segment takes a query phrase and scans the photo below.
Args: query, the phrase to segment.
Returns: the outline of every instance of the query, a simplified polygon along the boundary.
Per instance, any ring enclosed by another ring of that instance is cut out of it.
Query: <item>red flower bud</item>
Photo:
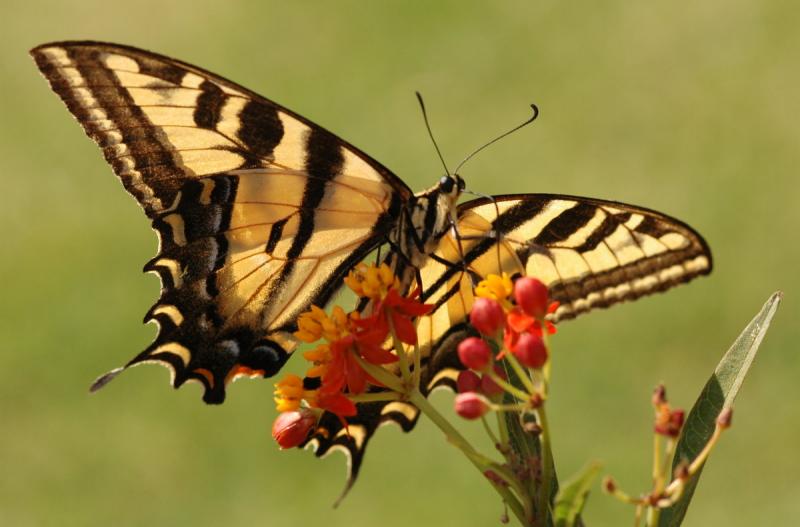
[[[470,323],[482,334],[488,336],[494,336],[505,327],[505,313],[500,303],[495,300],[486,298],[478,297],[474,302],[470,314]]]
[[[477,374],[470,370],[464,370],[459,373],[457,380],[457,389],[458,393],[474,392],[479,390],[481,386],[481,380]]]
[[[487,368],[491,360],[492,351],[490,346],[482,339],[475,337],[469,337],[461,342],[458,346],[457,350],[460,361],[466,367],[475,370],[481,371]]]
[[[519,337],[512,351],[515,357],[519,360],[521,364],[529,368],[541,368],[546,362],[548,357],[548,353],[542,338],[530,333],[522,333]]]
[[[733,409],[731,407],[727,407],[719,414],[716,421],[718,426],[723,429],[727,429],[731,426],[732,420]]]
[[[301,444],[305,441],[309,434],[316,424],[316,418],[313,413],[307,410],[299,410],[301,411],[282,412],[276,419],[273,424],[272,431],[272,435],[282,449],[292,448]]]
[[[504,393],[504,389],[497,384],[488,374],[483,374],[481,378],[480,391],[488,397],[492,397]],[[494,370],[497,375],[505,380],[507,377],[504,371],[499,365],[495,365]]]
[[[666,390],[665,386],[662,384],[660,384],[654,389],[651,401],[652,401],[653,406],[658,407],[662,405],[667,403]]]
[[[455,410],[458,415],[466,419],[474,420],[481,417],[490,409],[489,402],[481,395],[471,392],[458,394],[455,399]]]
[[[548,290],[544,283],[537,279],[529,277],[522,277],[517,279],[514,285],[514,295],[517,305],[528,314],[536,318],[543,318],[547,312],[548,306]]]
[[[676,437],[680,434],[685,418],[685,413],[682,409],[670,410],[665,406],[663,410],[659,411],[654,428],[654,431],[658,434],[671,437]]]

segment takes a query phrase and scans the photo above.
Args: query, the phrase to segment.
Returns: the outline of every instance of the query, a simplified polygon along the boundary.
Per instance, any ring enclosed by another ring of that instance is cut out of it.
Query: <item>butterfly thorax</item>
[[[441,177],[437,185],[416,194],[407,203],[397,227],[390,235],[390,239],[403,255],[408,263],[415,267],[420,267],[427,256],[433,253],[440,240],[452,226],[455,219],[456,204],[464,187],[464,181],[457,175]]]

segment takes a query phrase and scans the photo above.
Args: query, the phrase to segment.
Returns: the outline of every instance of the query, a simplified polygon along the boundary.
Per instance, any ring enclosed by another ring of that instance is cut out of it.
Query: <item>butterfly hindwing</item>
[[[338,287],[344,274],[386,236],[411,193],[407,186],[377,162],[324,129],[249,90],[192,65],[135,48],[95,42],[64,42],[41,45],[31,52],[43,74],[87,132],[101,148],[114,171],[150,217],[160,240],[159,253],[144,269],[158,273],[162,281],[162,294],[145,318],[159,323],[159,333],[152,345],[128,364],[155,361],[171,366],[175,387],[190,379],[204,383],[206,402],[222,402],[225,384],[237,375],[274,375],[295,346],[291,336],[296,316],[314,303],[324,304]]]

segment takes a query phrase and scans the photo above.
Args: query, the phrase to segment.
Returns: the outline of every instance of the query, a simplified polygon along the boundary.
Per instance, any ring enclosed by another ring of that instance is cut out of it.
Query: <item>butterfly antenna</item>
[[[483,145],[464,158],[457,167],[454,173],[458,173],[460,169],[464,164],[478,153],[487,147],[533,122],[539,116],[539,108],[534,104],[530,104],[533,111],[533,115],[523,123],[509,130]]]
[[[445,170],[446,174],[450,175],[451,173],[448,169],[441,152],[432,132],[429,122],[427,114],[425,105],[421,94],[417,91],[415,93],[419,102],[423,116],[425,124],[431,140],[433,144],[441,162]]]

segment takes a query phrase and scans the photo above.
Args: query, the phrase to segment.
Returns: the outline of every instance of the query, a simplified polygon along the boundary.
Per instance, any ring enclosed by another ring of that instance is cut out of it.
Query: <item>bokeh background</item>
[[[338,454],[317,461],[309,451],[279,451],[268,436],[273,410],[270,381],[237,382],[223,407],[204,407],[196,384],[173,392],[163,368],[148,366],[130,371],[96,396],[87,395],[88,384],[97,375],[128,360],[151,340],[155,328],[138,324],[159,289],[156,277],[139,273],[157,246],[143,215],[36,70],[26,50],[50,39],[100,39],[132,44],[186,60],[231,78],[326,126],[379,159],[419,190],[442,175],[412,93],[424,93],[435,133],[451,166],[479,144],[527,117],[531,101],[542,109],[539,121],[481,154],[462,171],[470,188],[484,193],[547,192],[594,196],[643,205],[682,218],[703,233],[715,253],[715,273],[686,287],[563,324],[557,342],[551,415],[558,471],[563,478],[595,458],[631,493],[647,488],[651,450],[649,393],[656,382],[666,381],[673,403],[688,408],[724,351],[773,290],[783,289],[787,295],[738,401],[734,428],[724,439],[707,467],[685,525],[788,525],[800,514],[798,307],[800,90],[798,8],[792,0],[625,1],[381,2],[57,1],[5,0],[0,8],[0,221],[3,226],[0,265],[0,526],[265,525],[494,525],[502,511],[495,495],[428,421],[408,436],[388,426],[373,441],[359,482],[338,511],[330,509],[344,482],[344,458]],[[596,491],[585,513],[588,525],[631,524],[631,510]],[[441,392],[434,399],[446,411],[452,397]]]

